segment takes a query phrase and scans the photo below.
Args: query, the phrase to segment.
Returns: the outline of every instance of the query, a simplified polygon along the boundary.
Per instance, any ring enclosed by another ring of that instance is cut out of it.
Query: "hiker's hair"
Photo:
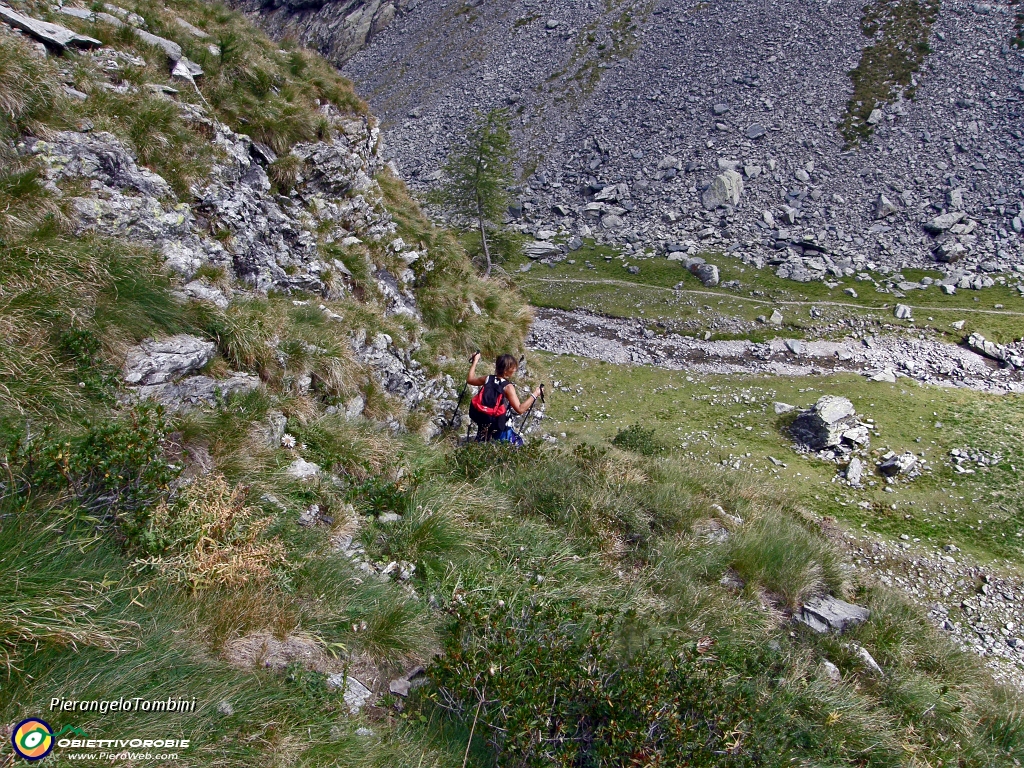
[[[514,371],[518,368],[518,364],[514,356],[509,354],[503,354],[497,358],[495,366],[496,375],[503,377]]]

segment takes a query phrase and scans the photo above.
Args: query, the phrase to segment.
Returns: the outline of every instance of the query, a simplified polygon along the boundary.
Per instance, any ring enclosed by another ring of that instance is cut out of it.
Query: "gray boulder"
[[[715,177],[711,184],[704,192],[702,196],[702,202],[705,208],[712,210],[724,206],[736,206],[739,202],[744,189],[742,176],[734,170],[727,170]]]
[[[897,212],[897,206],[883,194],[880,194],[876,202],[875,209],[875,219],[883,219]]]
[[[128,351],[123,368],[124,379],[128,384],[139,385],[150,385],[161,384],[197,371],[206,365],[215,355],[216,344],[185,334],[181,334],[160,340],[147,340]]]
[[[561,250],[557,244],[546,241],[537,240],[524,246],[524,251],[528,258],[536,260],[537,259],[546,258],[561,254]]]
[[[720,279],[718,267],[712,264],[703,263],[695,265],[690,268],[691,273],[697,277],[705,287],[713,287],[718,285]]]
[[[313,479],[319,474],[320,468],[317,464],[310,462],[298,457],[286,468],[285,473],[289,476],[304,481]]]
[[[949,229],[966,217],[965,211],[958,211],[939,215],[923,225],[926,231],[932,234],[939,234]]]
[[[902,304],[897,304],[894,311],[894,315],[897,319],[908,320],[912,318],[912,307]]]
[[[820,633],[833,632],[843,632],[848,628],[862,623],[870,619],[870,611],[863,607],[852,604],[831,596],[824,596],[811,599],[804,604],[796,616],[797,620],[805,624]]]

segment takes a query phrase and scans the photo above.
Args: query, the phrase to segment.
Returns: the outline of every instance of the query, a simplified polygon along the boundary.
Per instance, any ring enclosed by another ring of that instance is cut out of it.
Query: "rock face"
[[[262,25],[273,35],[279,37],[290,35],[296,37],[306,46],[317,50],[327,58],[340,66],[399,16],[419,5],[419,0],[268,0],[243,0],[233,5],[251,13],[259,12]]]
[[[61,132],[47,140],[30,138],[25,149],[43,161],[48,182],[82,178],[93,182],[92,194],[71,199],[79,231],[89,230],[157,247],[174,271],[190,278],[202,264],[214,265],[263,292],[270,290],[316,292],[330,298],[345,293],[347,268],[337,259],[326,261],[321,254],[315,228],[330,225],[332,239],[344,245],[356,230],[364,238],[382,239],[395,231],[390,219],[364,197],[376,187],[370,177],[380,169],[378,131],[365,120],[348,118],[325,105],[325,115],[338,129],[331,143],[299,144],[292,152],[305,163],[295,196],[286,199],[274,195],[260,154],[250,139],[207,117],[198,106],[179,104],[186,118],[210,132],[225,158],[202,184],[195,186],[193,201],[181,202],[163,178],[137,165],[131,152],[113,135],[101,132]],[[228,232],[232,238],[230,252],[211,231]],[[199,218],[213,226],[201,228]]]
[[[852,404],[847,398],[827,395],[819,399],[815,406],[799,415],[791,427],[791,433],[798,442],[813,450],[818,451],[839,445],[845,441],[850,444],[866,441],[867,434],[857,418]]]
[[[842,632],[851,627],[867,621],[870,617],[870,610],[847,602],[831,596],[826,596],[813,599],[804,604],[796,618],[818,632],[823,633],[831,631],[836,632]]]
[[[435,268],[426,248],[415,249],[400,239],[374,176],[382,170],[380,131],[372,118],[343,112],[327,102],[321,105],[317,117],[330,127],[328,140],[297,144],[290,150],[298,169],[289,195],[281,195],[272,187],[267,171],[277,154],[212,118],[204,107],[171,99],[183,120],[209,139],[215,150],[210,171],[184,192],[139,163],[128,144],[83,122],[80,130],[55,132],[44,137],[26,136],[16,151],[37,161],[45,184],[62,197],[77,234],[91,231],[160,252],[182,286],[174,293],[180,301],[196,301],[227,309],[236,292],[246,296],[274,291],[338,298],[358,288],[351,271],[335,253],[364,261],[385,315],[403,315],[416,325],[421,319],[414,292],[417,277]],[[253,390],[261,384],[255,375],[236,372],[221,380],[195,374],[214,357],[215,344],[186,335],[144,343],[128,352],[123,371],[128,398],[152,398],[175,410],[214,405],[227,396]],[[429,380],[412,356],[417,347],[399,348],[389,340],[377,347],[347,327],[340,330],[351,342],[356,357],[385,390],[441,419],[434,408],[454,405],[454,384],[449,378]],[[78,54],[101,72],[119,71],[122,64],[141,67],[146,62],[109,46]],[[106,5],[121,14],[102,21],[139,26],[141,18]],[[364,401],[355,396],[345,408],[353,419],[363,412]],[[213,283],[195,274],[205,265],[224,275]],[[85,19],[100,16],[101,12],[67,7],[65,13]],[[130,95],[137,86],[120,82],[104,84]],[[172,57],[181,55],[180,49],[149,40]],[[330,320],[341,321],[341,316],[320,305]],[[387,252],[386,267],[371,260]]]
[[[259,377],[247,373],[235,372],[225,379],[216,379],[206,376],[191,376],[178,381],[139,387],[138,393],[140,397],[158,401],[172,412],[188,410],[199,407],[212,407],[235,395],[256,390],[261,384]]]

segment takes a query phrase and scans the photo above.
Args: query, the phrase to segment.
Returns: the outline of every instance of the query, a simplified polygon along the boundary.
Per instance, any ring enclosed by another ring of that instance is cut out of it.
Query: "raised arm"
[[[503,390],[512,410],[519,415],[526,413],[528,409],[532,406],[539,396],[541,390],[539,387],[535,388],[532,394],[524,401],[520,402],[514,385],[510,383]]]
[[[472,386],[483,386],[486,382],[486,376],[477,375],[476,370],[477,364],[481,357],[480,353],[478,352],[473,355],[471,362],[471,366],[467,375],[466,383]]]

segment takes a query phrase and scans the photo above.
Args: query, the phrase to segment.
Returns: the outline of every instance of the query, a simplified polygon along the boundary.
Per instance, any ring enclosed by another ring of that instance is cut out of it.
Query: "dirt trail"
[[[933,385],[963,387],[994,393],[1024,392],[1024,373],[1004,367],[966,348],[934,341],[892,335],[841,341],[807,341],[782,337],[761,343],[744,340],[708,341],[674,333],[659,335],[648,329],[644,320],[608,318],[585,312],[539,308],[526,343],[534,349],[603,360],[610,363],[648,365],[703,374],[748,374],[795,376],[856,372],[884,381],[909,378]]]
[[[854,303],[829,300],[790,300],[762,299],[706,289],[680,289],[615,279],[592,279],[549,277],[532,278],[533,282],[555,284],[560,283],[584,285],[606,285],[610,287],[641,288],[675,294],[696,296],[704,299],[715,298],[724,298],[748,304],[756,304],[771,308],[781,306],[803,306],[836,307],[865,311],[875,310],[880,311],[887,308],[888,304],[880,307],[872,307]],[[921,312],[954,311],[958,313],[990,315],[1013,316],[1021,317],[1024,324],[1024,312],[1002,309],[960,308],[944,308],[927,305],[914,305],[908,295],[902,298],[892,295],[892,304],[899,303]]]

